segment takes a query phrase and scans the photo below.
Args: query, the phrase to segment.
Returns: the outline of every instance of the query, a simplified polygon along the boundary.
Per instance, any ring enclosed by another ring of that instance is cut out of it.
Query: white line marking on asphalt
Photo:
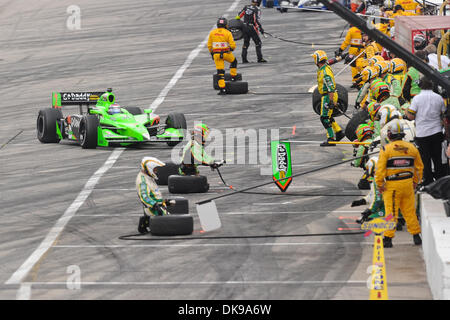
[[[35,265],[45,254],[55,242],[66,225],[89,196],[100,179],[107,170],[112,167],[124,149],[120,148],[114,150],[103,165],[89,179],[82,190],[77,197],[65,212],[58,220],[36,250],[28,258],[7,281],[6,284],[18,284],[22,282]],[[17,297],[18,299],[25,298],[26,289],[20,289]]]
[[[294,246],[334,246],[357,245],[373,245],[373,240],[372,242],[317,242],[313,243],[303,242],[287,242],[279,243],[275,242],[265,243],[199,243],[188,243],[154,244],[147,244],[125,245],[127,244],[119,245],[56,245],[52,248],[142,248],[181,247],[231,247],[268,246],[287,246],[285,247]]]
[[[180,286],[184,285],[188,286],[197,285],[309,285],[322,285],[326,284],[333,285],[359,284],[363,285],[367,285],[367,280],[334,280],[312,281],[298,281],[294,280],[278,281],[233,281],[228,281],[170,281],[126,282],[79,282],[79,286],[130,286],[134,287],[145,286],[150,286],[173,285]],[[34,282],[29,285],[38,286],[57,286],[61,285],[66,286],[67,282]]]

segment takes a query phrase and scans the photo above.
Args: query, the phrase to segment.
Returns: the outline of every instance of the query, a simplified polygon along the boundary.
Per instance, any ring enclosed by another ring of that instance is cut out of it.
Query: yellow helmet
[[[395,58],[391,60],[391,65],[390,72],[393,73],[401,73],[405,72],[406,68],[406,64],[404,60],[399,58]]]
[[[366,67],[362,70],[361,75],[362,83],[369,81],[374,78],[377,77],[378,73],[378,69],[374,67],[369,66],[367,67]]]
[[[321,62],[324,61],[328,60],[327,56],[325,51],[321,50],[316,50],[311,56],[313,57],[316,65]]]
[[[374,66],[377,62],[384,61],[384,58],[383,57],[379,55],[376,55],[374,56],[368,60],[369,67],[370,66]]]
[[[390,62],[386,61],[379,61],[373,66],[378,69],[378,75],[381,75],[389,72],[390,70]]]

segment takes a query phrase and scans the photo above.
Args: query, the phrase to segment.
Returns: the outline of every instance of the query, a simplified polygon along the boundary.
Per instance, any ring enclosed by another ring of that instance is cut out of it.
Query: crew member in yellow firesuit
[[[383,147],[380,152],[379,159],[377,163],[375,177],[375,182],[379,190],[382,194],[385,207],[386,216],[392,215],[396,223],[398,220],[399,210],[400,210],[406,222],[408,232],[413,235],[413,240],[415,245],[419,245],[422,243],[420,235],[421,229],[416,215],[415,202],[415,189],[422,178],[423,164],[418,149],[412,144],[402,140],[404,136],[403,124],[397,119],[392,121],[388,125],[388,137],[391,142]],[[392,239],[395,234],[395,229],[385,231],[383,242],[385,248],[392,248]]]
[[[207,46],[215,63],[219,80],[218,81],[218,85],[220,89],[218,94],[222,95],[226,94],[225,85],[225,66],[224,61],[230,62],[230,75],[233,82],[237,74],[237,60],[232,52],[237,47],[231,32],[227,28],[227,19],[222,17],[217,20],[217,28],[212,30],[209,35]]]
[[[335,57],[341,56],[344,50],[349,46],[348,54],[354,57],[360,55],[364,48],[362,41],[361,32],[357,27],[351,26],[347,32],[346,36],[340,47],[335,51]],[[354,61],[351,66],[352,80],[353,83],[351,87],[354,88],[358,87],[358,84],[356,83],[356,79],[358,75],[364,67],[364,59],[362,55]]]
[[[320,116],[320,120],[327,132],[327,140],[319,145],[322,146],[335,146],[335,144],[330,144],[329,141],[340,141],[345,135],[340,127],[333,117],[333,111],[338,105],[338,93],[336,89],[336,85],[333,72],[331,68],[328,64],[328,59],[326,53],[322,50],[316,50],[312,55],[314,61],[318,68],[317,74],[318,90],[322,96],[321,101]]]

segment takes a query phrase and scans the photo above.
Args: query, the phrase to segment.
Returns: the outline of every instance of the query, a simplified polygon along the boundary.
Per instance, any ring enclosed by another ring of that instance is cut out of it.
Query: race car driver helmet
[[[374,133],[373,128],[369,125],[365,123],[359,125],[355,132],[357,137],[357,140],[360,142],[364,141],[368,139],[372,138],[372,137]]]
[[[158,167],[166,166],[165,165],[165,163],[156,158],[152,157],[144,157],[141,161],[141,171],[145,174],[157,180],[158,178],[156,172],[157,174]]]
[[[193,133],[194,137],[195,138],[203,143],[206,141],[209,135],[210,131],[209,127],[206,124],[202,123],[200,124],[196,124],[194,127]]]
[[[394,119],[387,124],[388,128],[387,129],[387,135],[389,140],[392,141],[397,140],[401,140],[405,135],[403,125],[399,120],[400,119]]]
[[[119,104],[114,103],[109,106],[108,113],[109,114],[111,115],[120,113],[121,112],[121,108]]]
[[[414,49],[417,50],[423,50],[426,46],[426,39],[424,35],[420,33],[418,34],[416,34],[413,39],[414,43]]]
[[[228,22],[226,18],[222,17],[220,17],[217,22],[217,27],[220,28],[227,28]]]
[[[315,64],[317,65],[321,62],[329,60],[328,59],[325,51],[321,50],[317,50],[311,55],[314,59]]]
[[[375,118],[378,112],[381,107],[381,104],[374,102],[370,102],[367,108],[367,112],[368,110],[370,120],[374,121]]]

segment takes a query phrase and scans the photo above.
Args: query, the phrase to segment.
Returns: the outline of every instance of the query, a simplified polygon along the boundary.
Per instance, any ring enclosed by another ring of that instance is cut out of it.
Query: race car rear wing
[[[104,92],[52,92],[52,108],[60,108],[66,105],[95,105],[100,97]]]

